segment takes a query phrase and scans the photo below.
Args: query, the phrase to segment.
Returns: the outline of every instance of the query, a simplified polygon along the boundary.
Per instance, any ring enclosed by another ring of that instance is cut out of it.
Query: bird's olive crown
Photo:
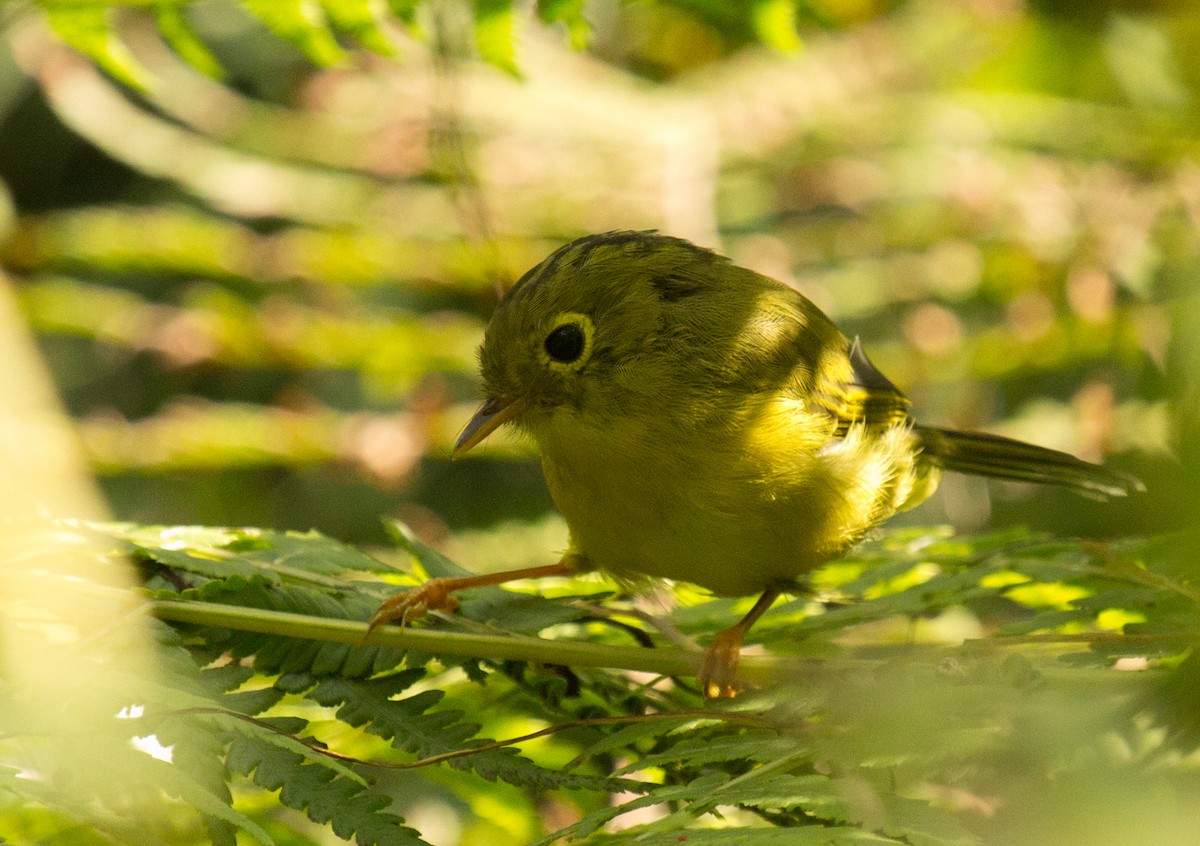
[[[488,396],[524,400],[529,407],[584,404],[601,396],[634,390],[633,380],[654,382],[654,367],[644,366],[679,339],[665,319],[663,304],[702,294],[728,263],[726,259],[682,240],[645,232],[614,232],[584,237],[561,248],[523,276],[501,301],[488,327],[479,357]]]
[[[501,301],[488,327],[479,357],[488,398],[520,402],[526,413],[516,421],[532,425],[537,414],[555,408],[586,409],[588,419],[598,423],[619,415],[653,414],[702,415],[721,406],[721,395],[770,395],[770,391],[807,391],[819,360],[832,350],[844,360],[845,338],[809,301],[780,283],[732,264],[728,259],[683,240],[646,232],[614,232],[584,237],[559,249],[523,276]]]

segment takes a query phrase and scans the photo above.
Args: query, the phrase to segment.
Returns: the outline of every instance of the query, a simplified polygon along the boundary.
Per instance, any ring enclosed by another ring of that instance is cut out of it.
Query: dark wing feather
[[[910,419],[910,402],[898,388],[878,370],[865,354],[859,338],[855,337],[845,347],[834,366],[822,367],[816,381],[813,399],[817,406],[830,414],[836,421],[836,436],[843,437],[853,423],[873,428],[884,428]]]

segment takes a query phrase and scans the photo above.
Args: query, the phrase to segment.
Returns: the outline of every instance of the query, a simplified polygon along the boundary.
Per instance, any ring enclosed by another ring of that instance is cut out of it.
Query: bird
[[[453,610],[456,590],[513,580],[598,570],[629,586],[660,578],[690,582],[718,596],[758,596],[749,613],[717,635],[698,661],[697,683],[706,697],[731,697],[738,691],[737,664],[746,633],[782,594],[799,591],[804,574],[842,555],[892,515],[918,505],[933,493],[944,471],[1058,485],[1097,498],[1123,496],[1143,487],[1137,479],[1064,453],[996,435],[956,431],[916,423],[909,400],[868,358],[859,338],[848,338],[815,304],[794,289],[686,240],[649,231],[614,231],[580,237],[553,252],[508,289],[491,316],[478,354],[485,400],[458,437],[453,455],[464,455],[502,425],[511,425],[534,439],[550,494],[569,527],[568,549],[555,564],[477,576],[435,579],[383,601],[369,623],[407,622],[432,609]]]

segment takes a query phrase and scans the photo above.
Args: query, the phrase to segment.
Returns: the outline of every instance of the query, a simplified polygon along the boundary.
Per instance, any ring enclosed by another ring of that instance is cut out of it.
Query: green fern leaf
[[[143,719],[149,724],[153,724],[153,733],[162,745],[170,749],[172,766],[196,782],[197,788],[207,794],[207,805],[193,804],[205,816],[210,838],[214,846],[234,846],[237,828],[245,828],[240,820],[229,816],[227,812],[233,801],[228,784],[228,773],[224,765],[225,744],[211,725],[205,724],[189,715],[183,715],[169,711],[156,718],[157,709],[153,709]],[[214,803],[225,806],[218,810]],[[181,674],[177,673],[173,676],[177,681]],[[196,672],[193,663],[190,671]]]
[[[344,52],[331,31],[319,0],[240,0],[243,6],[277,35],[293,44],[315,63],[321,66],[331,66],[342,60]]]
[[[338,578],[359,574],[393,571],[392,567],[352,547],[314,531],[303,533],[256,530],[242,542],[236,541],[226,548],[252,558],[266,557],[276,569],[298,575],[322,575]]]
[[[258,577],[274,583],[288,577],[330,587],[341,586],[346,578],[364,574],[394,571],[392,567],[355,549],[316,532],[279,532],[255,529],[235,529],[191,526],[186,527],[136,526],[125,524],[106,524],[95,527],[104,533],[122,538],[130,543],[137,554],[171,567],[217,579],[238,575],[248,579]]]
[[[421,542],[407,525],[398,521],[386,520],[384,526],[393,542],[401,549],[408,553],[428,577],[456,577],[472,575],[470,571],[460,566],[444,555]]]
[[[392,699],[416,681],[420,673],[411,670],[371,680],[321,679],[306,695],[325,707],[337,707],[337,719],[388,740],[396,747],[425,758],[483,745],[489,742],[474,736],[479,729],[478,725],[462,722],[463,713],[456,710],[431,710],[443,699],[442,691],[424,691],[402,699]],[[540,788],[627,789],[641,787],[637,782],[578,775],[545,768],[521,756],[511,747],[487,749],[449,762],[452,767],[471,771],[488,780],[500,779],[509,783]]]
[[[365,788],[369,785],[366,780],[347,766],[296,737],[307,729],[307,722],[301,718],[266,718],[253,721],[242,719],[234,713],[214,712],[194,714],[194,718],[198,723],[210,725],[227,740],[237,737],[242,737],[269,745],[273,745],[297,755],[307,763],[327,768],[336,776],[350,780]]]
[[[729,776],[723,773],[713,773],[702,776],[688,784],[680,785],[664,785],[622,804],[605,806],[585,816],[575,823],[541,840],[536,841],[529,846],[547,846],[562,839],[580,839],[590,836],[610,821],[626,813],[648,807],[675,802],[690,802],[703,798],[707,793],[728,781]]]
[[[356,41],[379,55],[391,57],[398,54],[397,46],[384,27],[383,4],[372,0],[322,0],[322,7],[329,20],[338,31],[345,33]]]
[[[178,56],[198,71],[214,80],[222,80],[225,75],[221,65],[204,44],[196,35],[188,23],[182,6],[172,2],[163,2],[155,5],[152,9],[159,32]]]
[[[301,755],[255,738],[238,737],[229,745],[228,765],[233,772],[252,777],[254,783],[268,790],[278,790],[280,801],[285,805],[302,811],[315,822],[329,824],[336,835],[344,839],[352,839],[361,846],[428,846],[414,829],[406,827],[402,818],[382,811],[392,803],[389,797],[363,788],[360,783],[340,776],[327,767],[306,761]]]
[[[105,4],[85,5],[72,5],[66,6],[45,6],[44,10],[51,28],[69,45],[90,58],[115,79],[139,90],[148,86],[149,74],[119,39],[112,27],[112,8]]]
[[[833,779],[819,774],[794,775],[771,772],[769,768],[762,768],[720,783],[703,777],[687,787],[701,786],[703,790],[680,809],[647,827],[651,831],[678,831],[685,828],[692,829],[697,821],[708,814],[719,819],[723,807],[753,809],[766,818],[775,820],[778,827],[793,830],[818,827],[827,824],[845,824],[849,815],[841,790]],[[799,814],[787,814],[798,810]]]
[[[513,75],[519,75],[516,57],[516,42],[517,20],[510,0],[476,0],[475,42],[480,55],[485,61]]]
[[[218,820],[245,832],[261,843],[270,845],[274,842],[263,828],[246,816],[230,806],[228,793],[223,790],[223,795],[216,795],[204,785],[195,781],[180,767],[167,762],[154,760],[146,764],[148,770],[155,773],[157,786],[167,794],[178,798],[208,817]]]
[[[763,0],[754,5],[752,18],[755,32],[760,42],[781,52],[790,53],[798,51],[803,45],[796,27],[796,0]]]
[[[675,763],[686,763],[690,766],[732,761],[768,761],[776,758],[785,751],[794,751],[794,740],[783,737],[776,732],[764,730],[748,730],[729,735],[699,736],[680,740],[667,751],[642,757],[618,772],[628,772]]]
[[[601,738],[587,747],[572,763],[607,754],[618,750],[631,748],[640,742],[649,739],[661,739],[683,726],[697,723],[696,717],[690,715],[674,717],[665,713],[661,719],[633,723]]]
[[[254,673],[251,668],[243,665],[230,663],[206,668],[199,673],[198,682],[203,689],[214,696],[236,690],[253,677]]]
[[[584,15],[585,0],[537,0],[537,11],[540,19],[548,24],[561,23],[565,26],[571,45],[578,50],[586,49],[590,41],[592,32],[591,27]]]
[[[886,788],[875,791],[884,809],[886,820],[880,827],[883,833],[893,836],[913,846],[979,846],[980,840],[965,829],[960,821],[951,813],[933,806],[925,802],[896,795]]]
[[[712,812],[720,805],[730,805],[768,811],[803,809],[809,816],[825,820],[845,822],[848,816],[844,796],[835,781],[828,776],[816,774],[793,774],[762,772],[752,772],[719,787],[701,801],[692,804],[690,811]]]
[[[255,670],[264,674],[291,673],[337,674],[349,677],[362,677],[393,668],[403,660],[406,653],[392,648],[335,643],[224,629],[208,629],[203,634],[207,648],[218,654],[226,652],[239,659],[252,657]],[[339,595],[297,585],[276,585],[230,579],[211,583],[186,594],[189,598],[263,609],[305,614],[320,618],[366,620],[375,605],[370,598],[355,594]]]
[[[578,621],[586,617],[588,613],[579,607],[575,597],[548,598],[536,595],[523,594],[497,587],[484,587],[464,592],[460,597],[460,606],[456,615],[460,619],[474,620],[511,633],[534,633],[551,626]],[[423,543],[402,523],[390,521],[384,525],[397,546],[409,554],[422,572],[430,577],[459,577],[472,575],[472,573]],[[593,602],[603,599],[607,592],[587,597]]]

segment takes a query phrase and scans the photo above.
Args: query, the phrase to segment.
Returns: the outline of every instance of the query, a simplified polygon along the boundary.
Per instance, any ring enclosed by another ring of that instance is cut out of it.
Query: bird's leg
[[[741,650],[746,634],[755,623],[771,606],[781,593],[779,589],[767,588],[747,614],[736,624],[720,632],[709,647],[704,652],[697,677],[697,683],[707,698],[733,697],[737,690],[737,669]]]
[[[368,633],[381,625],[398,620],[403,625],[434,610],[453,611],[458,607],[458,601],[452,594],[458,591],[470,588],[496,585],[520,579],[571,575],[584,568],[581,556],[567,552],[557,564],[505,571],[495,573],[452,578],[440,577],[430,579],[418,586],[386,599],[373,614],[368,626]]]

